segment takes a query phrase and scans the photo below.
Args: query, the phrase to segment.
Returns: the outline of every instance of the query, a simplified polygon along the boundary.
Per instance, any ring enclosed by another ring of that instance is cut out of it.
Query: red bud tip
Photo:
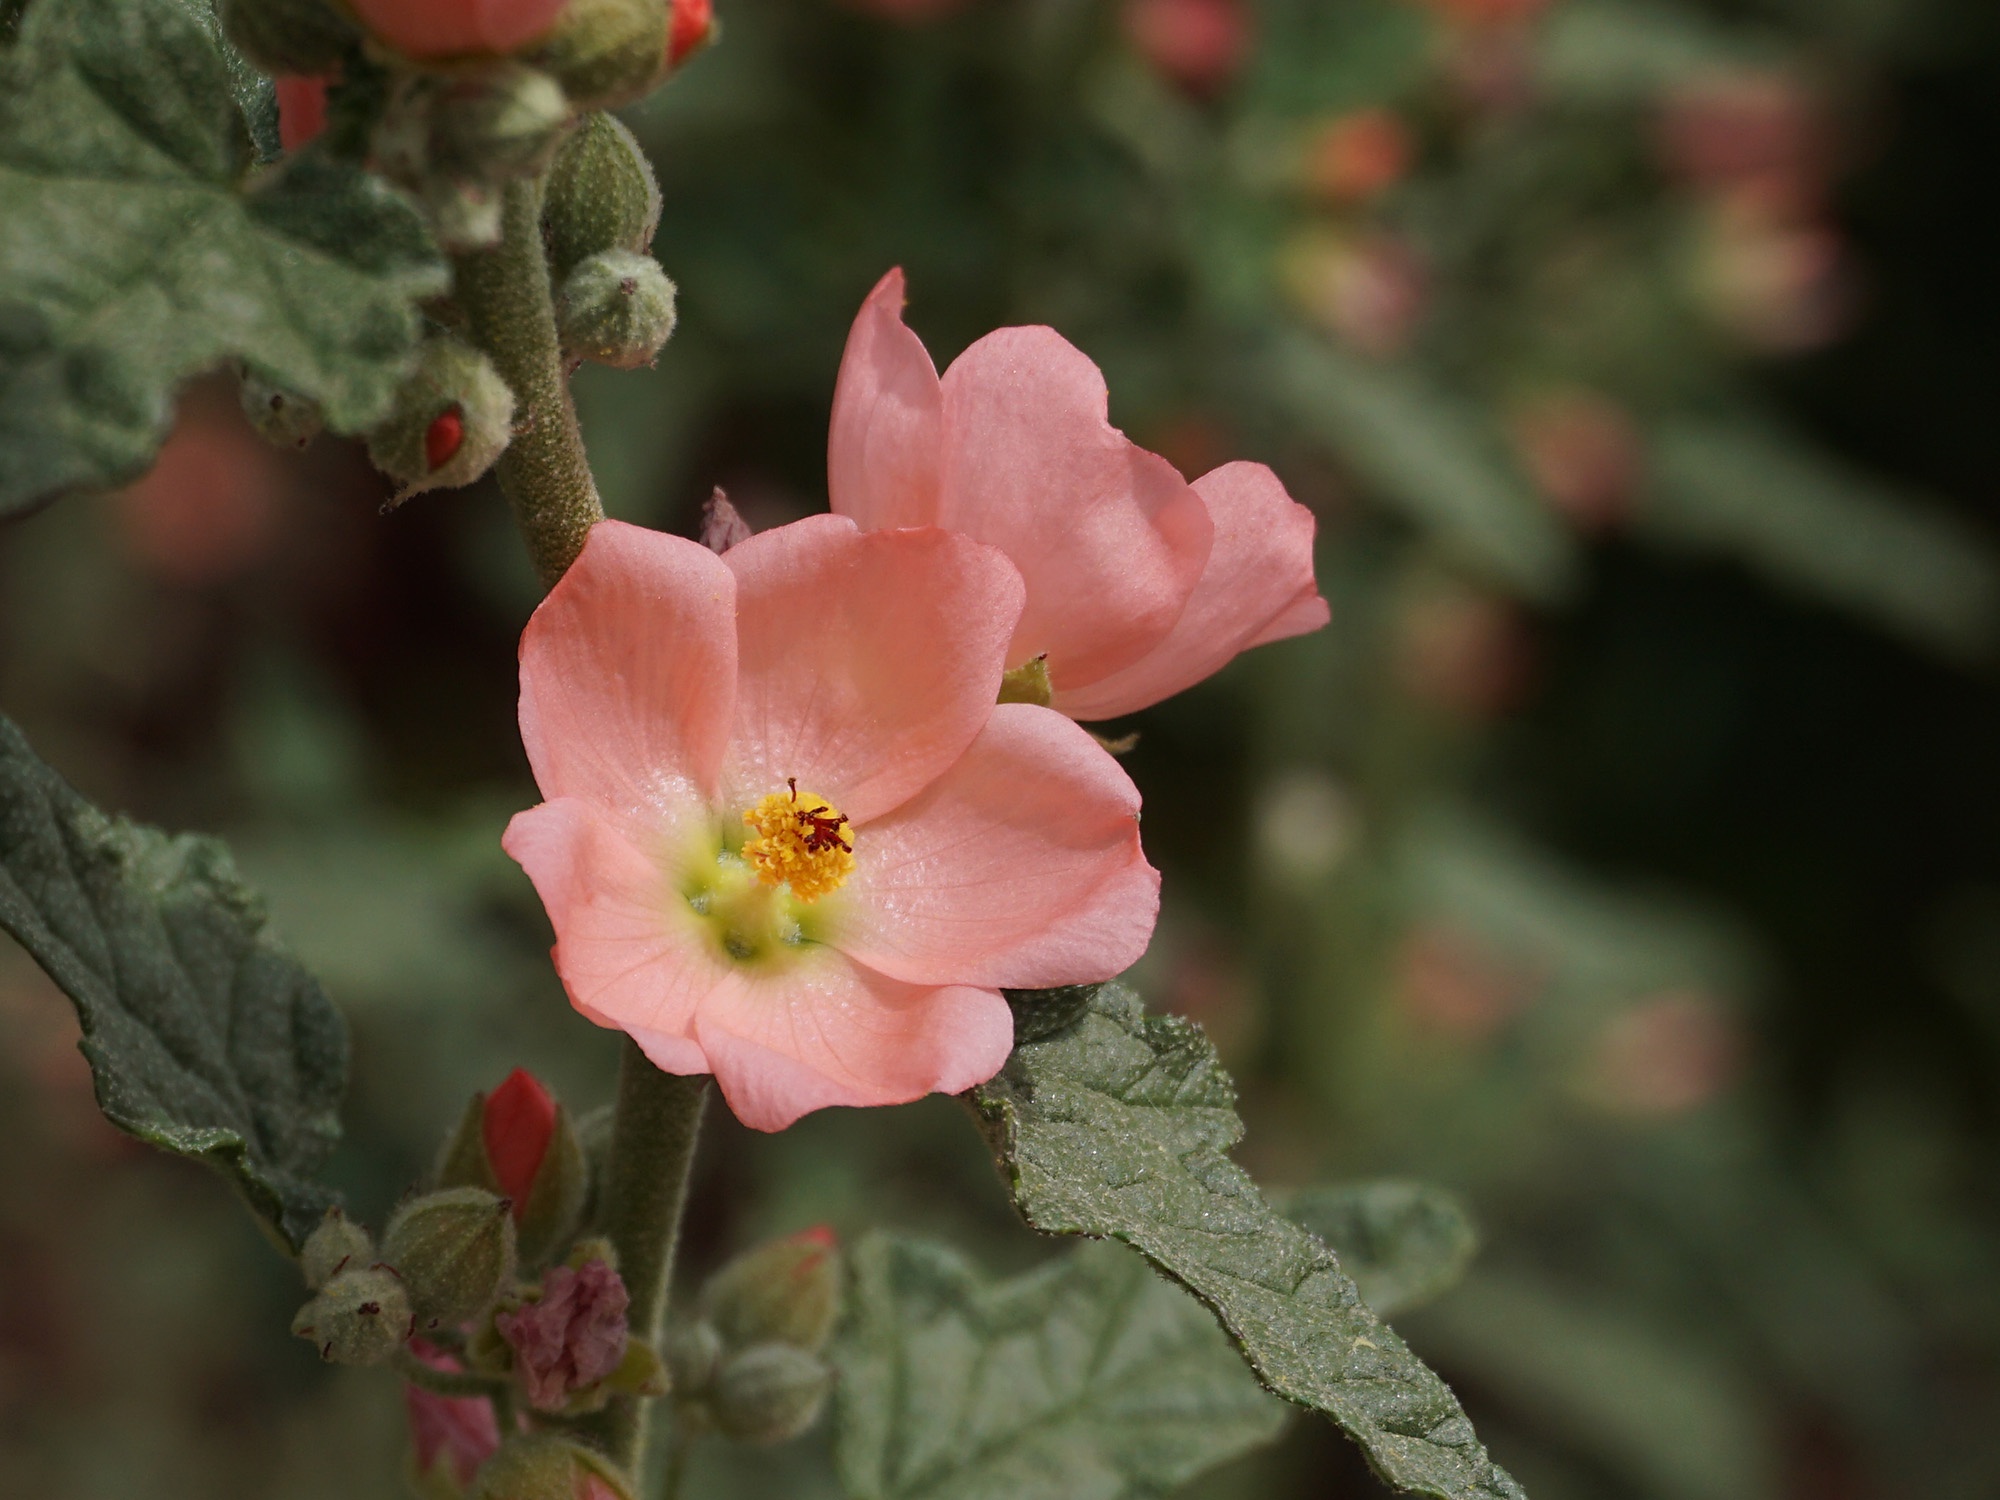
[[[826,1224],[819,1224],[802,1231],[793,1237],[797,1240],[830,1249],[837,1248],[838,1242],[837,1234],[831,1226]]]
[[[321,134],[326,127],[328,78],[296,75],[281,75],[274,80],[279,116],[280,142],[285,152],[290,153],[299,149]]]
[[[464,419],[460,409],[455,406],[442,413],[432,421],[425,434],[426,461],[431,470],[439,469],[457,453],[464,437]],[[517,1076],[527,1077],[517,1070]]]
[[[500,1194],[511,1200],[512,1213],[517,1222],[525,1211],[531,1189],[545,1156],[555,1128],[556,1102],[536,1077],[517,1067],[486,1099],[482,1119],[482,1137]]]
[[[677,67],[710,38],[714,23],[712,0],[673,0],[667,55],[669,67]]]

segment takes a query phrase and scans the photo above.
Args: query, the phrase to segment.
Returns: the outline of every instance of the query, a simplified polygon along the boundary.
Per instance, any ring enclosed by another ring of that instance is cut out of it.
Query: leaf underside
[[[1020,1211],[1037,1230],[1123,1240],[1212,1308],[1268,1389],[1331,1418],[1360,1445],[1377,1474],[1398,1488],[1443,1500],[1526,1499],[1519,1485],[1489,1457],[1451,1391],[1363,1302],[1331,1251],[1309,1232],[1272,1211],[1251,1179],[1225,1155],[1241,1136],[1233,1085],[1198,1027],[1177,1018],[1149,1016],[1129,987],[1106,985],[1070,1028],[1018,1047],[1002,1073],[972,1096]]]
[[[362,169],[306,151],[277,169],[257,167],[251,128],[240,108],[242,66],[196,0],[39,0],[27,11],[16,46],[0,54],[0,518],[74,489],[111,487],[144,472],[171,424],[174,389],[187,377],[234,357],[251,363],[276,384],[320,401],[336,431],[360,431],[385,413],[420,330],[417,300],[444,290],[448,276],[413,208]]]
[[[270,933],[260,902],[239,880],[227,850],[216,840],[169,834],[109,817],[90,804],[34,755],[16,726],[0,717],[0,926],[20,941],[76,1005],[99,1104],[116,1126],[169,1152],[206,1161],[233,1180],[259,1215],[296,1250],[336,1197],[311,1177],[336,1144],[349,1054],[344,1022],[319,985]]]
[[[1086,1244],[1023,1277],[987,1284],[953,1251],[878,1233],[858,1246],[848,1320],[834,1354],[841,1374],[837,1460],[843,1485],[855,1500],[1111,1500],[1162,1494],[1212,1466],[1274,1439],[1289,1409],[1263,1391],[1207,1311],[1125,1249]]]
[[[1280,1196],[1274,1204],[1285,1216],[1309,1231],[1335,1252],[1343,1268],[1352,1276],[1365,1304],[1380,1317],[1391,1317],[1435,1299],[1461,1281],[1477,1250],[1477,1235],[1468,1212],[1454,1195],[1427,1185],[1401,1179],[1308,1187]]]

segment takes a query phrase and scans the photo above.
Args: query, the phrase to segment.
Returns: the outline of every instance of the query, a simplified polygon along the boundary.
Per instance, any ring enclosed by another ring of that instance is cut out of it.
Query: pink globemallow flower
[[[447,1397],[406,1383],[404,1392],[417,1476],[429,1486],[428,1492],[455,1494],[470,1486],[478,1469],[500,1447],[500,1432],[493,1406],[486,1397]],[[409,1346],[416,1358],[433,1369],[458,1373],[464,1367],[454,1358],[417,1338]]]
[[[833,510],[870,529],[938,525],[997,547],[1014,562],[1026,584],[1025,606],[1005,653],[1010,670],[1044,660],[1054,708],[1078,720],[1105,720],[1139,710],[1199,682],[1252,646],[1318,629],[1330,617],[1312,576],[1313,517],[1262,464],[1228,463],[1189,485],[1168,461],[1137,446],[1108,423],[1104,377],[1087,357],[1046,326],[1000,329],[972,345],[940,378],[922,343],[902,320],[904,277],[896,269],[870,293],[850,334],[835,396],[829,446],[829,490]]]
[[[370,33],[409,58],[429,60],[463,56],[494,56],[512,54],[552,30],[569,0],[348,0],[354,14]]]
[[[816,516],[748,538],[720,556],[693,542],[605,521],[530,621],[522,641],[521,733],[545,803],[514,818],[504,844],[533,879],[556,929],[555,962],[575,1006],[594,1022],[625,1031],[668,1073],[714,1073],[733,1111],[750,1126],[772,1131],[821,1106],[890,1104],[968,1088],[994,1075],[1012,1047],[1011,1013],[999,991],[1110,979],[1144,952],[1157,914],[1158,877],[1139,850],[1137,789],[1082,729],[1042,707],[995,703],[1025,600],[1021,576],[999,550],[930,526],[865,533],[843,516]]]
[[[540,1411],[560,1411],[571,1394],[589,1388],[616,1371],[628,1345],[628,1293],[618,1273],[601,1259],[592,1259],[577,1268],[559,1264],[544,1274],[540,1299],[494,1317],[495,1327],[514,1352],[516,1370],[531,1404]]]

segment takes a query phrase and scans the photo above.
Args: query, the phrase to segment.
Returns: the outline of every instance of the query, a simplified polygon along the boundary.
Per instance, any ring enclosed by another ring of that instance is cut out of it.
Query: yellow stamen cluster
[[[845,817],[825,799],[792,785],[787,791],[772,793],[743,813],[744,823],[755,832],[740,852],[762,883],[772,886],[786,885],[796,900],[809,904],[839,888],[854,868],[853,835]]]

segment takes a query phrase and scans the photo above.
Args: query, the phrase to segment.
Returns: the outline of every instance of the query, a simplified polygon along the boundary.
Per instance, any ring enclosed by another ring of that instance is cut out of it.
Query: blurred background
[[[1105,367],[1115,422],[1193,475],[1236,456],[1268,461],[1317,515],[1330,630],[1266,649],[1128,725],[1167,911],[1140,978],[1152,1004],[1201,1019],[1243,1085],[1247,1165],[1277,1185],[1396,1173],[1443,1183],[1474,1206],[1485,1245],[1461,1288],[1400,1322],[1536,1500],[1852,1500],[2000,1496],[2000,550],[2000,7],[1959,0],[732,0],[723,43],[631,118],[658,164],[667,207],[655,251],[682,288],[683,327],[653,371],[579,376],[586,429],[613,514],[687,533],[715,483],[760,527],[822,509],[825,424],[846,324],[884,269],[908,268],[912,323],[942,362],[995,325],[1049,322]],[[177,434],[145,481],[0,528],[0,709],[96,800],[171,827],[221,831],[356,1029],[348,1140],[334,1170],[358,1211],[377,1222],[475,1090],[526,1063],[582,1109],[608,1098],[615,1047],[569,1011],[547,965],[545,919],[497,834],[534,796],[513,726],[514,644],[536,589],[497,493],[484,486],[377,514],[387,488],[349,443],[285,454],[259,445],[221,379],[189,390]],[[393,1494],[404,1458],[393,1382],[325,1367],[285,1332],[297,1281],[212,1178],[124,1141],[97,1117],[66,1004],[15,949],[0,958],[0,1493],[52,1500],[325,1500]],[[905,1110],[821,1115],[770,1139],[712,1112],[691,1231],[696,1268],[771,1232],[884,1223],[957,1237],[997,1272],[1047,1253],[1014,1219],[963,1111],[934,1100]],[[1329,1427],[1300,1421],[1282,1446],[1204,1479],[1210,1500],[1380,1493]],[[832,1495],[821,1439],[761,1454],[701,1453],[691,1495]]]

